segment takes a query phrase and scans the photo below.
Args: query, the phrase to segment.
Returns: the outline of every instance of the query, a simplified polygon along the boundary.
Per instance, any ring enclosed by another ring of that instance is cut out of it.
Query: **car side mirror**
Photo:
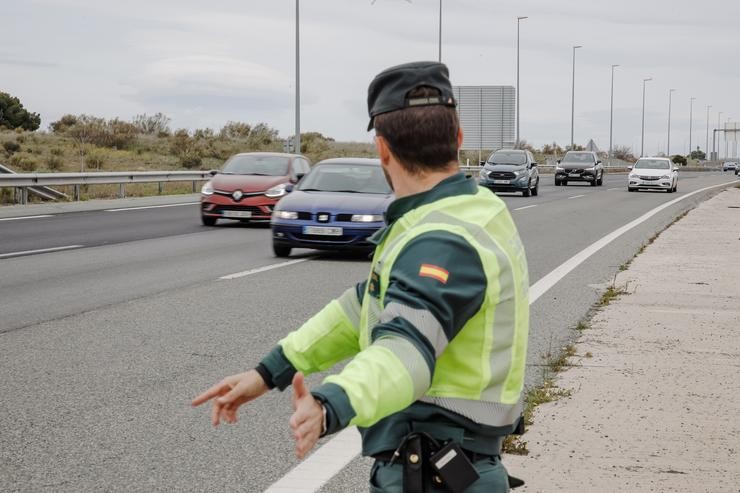
[[[557,162],[557,164],[560,164],[561,163],[561,159],[558,159]]]
[[[532,162],[531,165],[533,167],[537,167],[538,165],[538,163],[536,162]]]
[[[678,165],[677,167],[676,165],[673,169],[673,171],[678,171],[679,169]]]
[[[209,171],[209,175],[212,176],[214,176],[218,174],[219,172],[219,170],[217,170],[213,169]]]
[[[305,173],[296,173],[296,181],[300,180],[301,179],[305,176]]]
[[[487,162],[482,160],[480,161],[479,162],[479,166],[484,166],[486,163]]]
[[[602,161],[601,160],[597,160],[596,164],[602,164]]]
[[[292,192],[294,188],[294,184],[290,183],[287,183],[285,187],[285,192],[288,193]]]
[[[628,166],[628,170],[631,171],[633,168],[633,166]]]

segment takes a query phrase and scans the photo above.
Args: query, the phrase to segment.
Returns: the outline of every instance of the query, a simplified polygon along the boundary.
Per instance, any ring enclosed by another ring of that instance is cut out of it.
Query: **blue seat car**
[[[393,199],[392,191],[386,180],[378,159],[336,158],[319,162],[311,170],[295,187],[291,187],[291,192],[280,200],[274,209],[271,220],[273,251],[277,257],[288,257],[294,247],[324,250],[348,250],[370,253],[375,247],[367,241],[368,237],[384,226],[384,213]]]

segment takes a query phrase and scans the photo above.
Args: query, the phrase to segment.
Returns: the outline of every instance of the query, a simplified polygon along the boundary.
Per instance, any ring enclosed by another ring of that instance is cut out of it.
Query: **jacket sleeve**
[[[294,374],[298,371],[308,374],[324,370],[359,352],[359,322],[361,305],[360,301],[365,289],[365,281],[347,290],[338,298],[332,301],[298,329],[292,332],[278,343],[276,347],[261,361],[257,368],[270,387],[278,387],[281,391],[290,384]]]
[[[437,359],[470,318],[480,310],[485,298],[487,282],[479,254],[463,237],[446,231],[434,231],[420,235],[406,245],[392,266],[384,298],[380,321],[371,331],[372,344],[356,356],[340,374],[329,377],[312,393],[326,403],[329,433],[351,424],[368,427],[387,416],[403,409],[425,394],[430,386]]]

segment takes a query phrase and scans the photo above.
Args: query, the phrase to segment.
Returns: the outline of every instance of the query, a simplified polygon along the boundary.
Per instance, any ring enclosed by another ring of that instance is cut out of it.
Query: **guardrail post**
[[[21,190],[21,203],[22,205],[26,205],[28,200],[28,188],[26,187],[22,187]]]
[[[80,186],[79,184],[75,184],[74,187],[74,193],[75,201],[80,201]]]
[[[124,198],[125,196],[125,185],[124,183],[120,183],[119,186],[118,198]]]
[[[194,181],[192,183],[192,193],[196,193],[197,189],[197,183],[198,182]]]
[[[163,192],[163,182],[158,182],[158,193],[160,196]]]

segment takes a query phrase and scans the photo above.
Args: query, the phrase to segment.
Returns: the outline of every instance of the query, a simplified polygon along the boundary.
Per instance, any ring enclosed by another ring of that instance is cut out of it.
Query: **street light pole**
[[[439,0],[439,23],[438,46],[438,60],[441,64],[441,57],[442,35],[442,0]]]
[[[570,149],[574,151],[574,108],[575,86],[575,71],[576,49],[581,48],[581,45],[573,46],[573,51],[572,74],[572,104],[571,127],[571,145]]]
[[[295,137],[294,152],[299,155],[301,151],[300,126],[300,62],[299,39],[299,0],[296,0],[295,6],[296,12],[296,26],[295,24],[296,34],[295,61],[296,67],[295,69],[296,75],[295,104]]]
[[[705,160],[709,160],[709,147],[708,149],[709,141],[709,126],[710,110],[712,107],[712,105],[707,105],[707,117],[706,134],[705,155]]]
[[[609,149],[608,162],[611,167],[612,155],[613,133],[613,120],[614,82],[614,69],[620,65],[614,64],[611,67],[611,80],[610,103],[610,126]]]
[[[644,139],[645,117],[645,100],[646,86],[646,82],[652,80],[652,78],[644,78],[643,81],[643,87],[642,110],[642,120],[641,143],[641,150],[640,157],[644,157]]]
[[[516,146],[517,148],[520,140],[520,69],[520,21],[529,18],[526,16],[517,16],[517,56],[516,69],[517,73],[516,90],[516,100],[517,104],[516,111]]]
[[[692,136],[693,114],[693,103],[696,98],[691,96],[690,101],[690,119],[689,140],[689,155],[688,157],[690,160],[691,156],[692,151],[693,153],[692,144]]]
[[[669,89],[669,95],[668,118],[668,124],[667,147],[667,155],[670,159],[670,146],[671,126],[671,109],[672,97],[672,93],[676,91],[675,89]]]
[[[720,131],[719,133],[721,114],[722,116],[723,112],[718,112],[718,117],[717,132],[716,145],[717,143],[716,149],[716,153],[714,157],[718,160],[719,160],[719,153],[720,145],[719,141],[720,137]],[[715,151],[714,140],[713,138],[713,152]]]

